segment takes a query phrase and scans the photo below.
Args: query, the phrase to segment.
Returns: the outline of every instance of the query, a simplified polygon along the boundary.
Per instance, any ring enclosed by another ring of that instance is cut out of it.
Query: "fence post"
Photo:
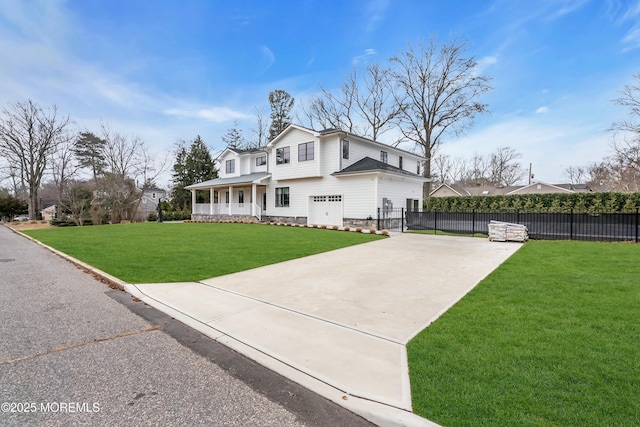
[[[475,209],[473,209],[472,212],[472,237],[476,236],[475,235]]]
[[[404,208],[401,208],[401,233],[405,232],[404,231],[405,213],[405,212]]]
[[[574,220],[574,212],[573,208],[571,208],[570,213],[570,240],[573,240],[573,236]]]
[[[376,227],[379,231],[381,227],[380,226],[381,223],[380,218],[380,207],[378,207],[377,210],[377,227]]]
[[[640,211],[640,207],[639,209],[636,205],[636,243],[638,243],[638,212]]]
[[[519,224],[520,224],[520,218],[519,216],[520,212],[519,208],[517,209],[516,210],[516,223]]]
[[[434,234],[437,234],[437,215],[438,211],[436,209],[434,212]]]

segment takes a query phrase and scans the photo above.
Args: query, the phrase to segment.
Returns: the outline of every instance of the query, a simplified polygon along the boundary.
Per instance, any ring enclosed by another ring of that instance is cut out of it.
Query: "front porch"
[[[192,200],[192,220],[212,220],[217,221],[229,219],[234,219],[245,220],[252,218],[261,221],[263,216],[264,207],[266,202],[266,186],[253,183],[249,185],[243,183],[244,185],[211,186],[207,188],[191,188]]]
[[[217,220],[224,216],[251,217],[261,220],[262,218],[262,208],[254,203],[217,203],[196,203],[192,205],[192,216],[196,215],[203,216],[215,216]]]
[[[231,219],[246,220],[254,218],[261,222],[266,203],[266,182],[270,178],[270,174],[262,172],[228,178],[218,178],[186,187],[191,191],[192,211],[192,220],[217,221]]]

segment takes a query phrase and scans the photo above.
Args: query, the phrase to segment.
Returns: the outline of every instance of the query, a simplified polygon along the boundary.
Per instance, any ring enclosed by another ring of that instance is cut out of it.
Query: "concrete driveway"
[[[405,346],[409,340],[441,315],[519,248],[521,244],[490,242],[485,239],[409,234],[395,234],[390,238],[193,283],[147,284],[127,285],[126,290],[146,302],[270,368],[376,423],[387,425],[430,425],[428,421],[411,414],[411,399]]]

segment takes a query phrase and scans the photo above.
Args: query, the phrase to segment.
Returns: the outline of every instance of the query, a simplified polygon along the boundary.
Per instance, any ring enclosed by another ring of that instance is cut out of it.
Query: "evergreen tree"
[[[98,137],[94,134],[90,132],[82,132],[79,136],[75,145],[73,151],[78,161],[78,167],[90,169],[93,175],[94,183],[97,183],[99,175],[104,172],[106,165],[106,159],[104,153],[106,141]]]
[[[223,142],[227,147],[237,149],[243,149],[247,146],[247,142],[244,138],[241,131],[238,127],[238,123],[234,121],[234,126],[226,131],[228,132],[223,136],[221,138]]]
[[[191,192],[185,189],[186,186],[212,179],[217,178],[217,171],[209,150],[199,135],[198,135],[191,144],[188,150],[184,142],[181,143],[176,151],[176,161],[173,167],[173,173],[172,178],[174,185],[171,192],[171,201],[172,207],[176,210],[181,210],[191,207]]]
[[[294,104],[294,98],[292,98],[290,94],[283,90],[278,89],[269,93],[269,101],[271,112],[271,123],[268,140],[271,141],[287,128],[291,123],[290,113]]]

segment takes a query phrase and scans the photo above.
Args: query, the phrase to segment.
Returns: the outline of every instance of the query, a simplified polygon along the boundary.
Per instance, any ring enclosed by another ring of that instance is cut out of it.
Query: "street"
[[[314,426],[370,426],[366,421],[294,383],[262,367],[120,291],[112,289],[58,256],[0,225],[0,398],[0,426],[44,425],[115,425]]]

